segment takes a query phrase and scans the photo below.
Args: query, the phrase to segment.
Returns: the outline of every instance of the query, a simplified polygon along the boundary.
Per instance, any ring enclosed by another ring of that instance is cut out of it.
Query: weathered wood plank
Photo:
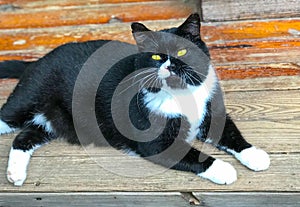
[[[192,13],[197,11],[196,1],[163,1],[157,2],[152,2],[125,3],[119,4],[95,4],[91,5],[87,4],[79,6],[62,6],[58,5],[35,9],[29,8],[16,7],[10,11],[9,10],[0,13],[0,29],[47,27],[70,25],[95,24],[101,24],[108,23],[111,21],[130,22],[135,21],[181,18],[185,17]],[[167,9],[161,9],[163,8],[169,8]]]
[[[231,92],[225,93],[225,99],[226,103],[229,113],[236,117],[237,119],[246,120],[268,120],[275,121],[294,120],[300,118],[300,95],[299,90],[293,90],[289,91],[259,91]]]
[[[258,19],[274,18],[285,17],[283,18],[290,17],[300,17],[300,6],[298,0],[291,0],[293,1],[287,0],[280,1],[274,0],[258,0],[250,1],[228,0],[203,0],[202,3],[203,19],[206,21],[218,21],[235,20]]]
[[[228,92],[247,91],[260,91],[267,90],[265,91],[284,90],[299,90],[300,88],[300,80],[299,76],[282,76],[280,77],[272,77],[258,78],[239,80],[227,80],[221,81],[221,87],[222,85],[224,91]]]
[[[261,193],[256,193],[195,193],[196,196],[202,200],[203,206],[207,206],[242,207],[256,207],[260,206],[269,207],[281,206],[288,207],[295,207],[299,206],[300,202],[300,193]]]
[[[166,206],[179,207],[188,206],[187,203],[183,202],[179,193],[127,193],[125,192],[121,193],[113,192],[111,193],[50,193],[52,194],[44,193],[10,193],[0,194],[0,205],[9,206],[38,207],[36,206],[63,207],[76,206],[103,207],[111,207],[115,206],[134,207],[143,206],[147,207]],[[299,199],[300,195],[299,193],[262,193],[258,192],[250,193],[210,193],[205,192],[201,193],[195,193],[195,195],[202,199],[201,206],[247,207],[254,207],[261,206],[272,207],[276,206],[293,207],[297,207],[300,203]]]
[[[250,43],[256,44],[258,48],[264,48],[268,47],[268,41],[271,47],[281,47],[291,46],[299,47],[300,27],[300,18],[295,18],[293,19],[284,19],[253,21],[243,21],[231,22],[203,23],[202,30],[202,38],[214,49],[219,49],[240,48],[249,48],[251,45],[246,41],[255,40],[262,40],[266,42],[254,41]],[[17,29],[0,29],[0,41],[1,39],[0,50],[12,50],[31,49],[38,46],[48,47],[52,48],[71,41],[82,41],[100,39],[117,39],[128,42],[133,42],[129,23],[113,23],[115,24],[93,25],[77,25],[76,27],[70,26],[47,28]],[[178,26],[185,20],[183,19],[177,20],[145,21],[144,23],[150,28],[156,30]]]
[[[49,207],[80,207],[84,206],[93,207],[113,207],[117,206],[128,207],[141,207],[139,206],[149,207],[166,206],[179,207],[188,206],[188,203],[182,199],[180,193],[121,193],[115,192],[113,193],[52,193],[48,194],[44,193],[16,193],[0,194],[0,206],[4,206],[7,207],[11,206],[34,207],[46,206]]]
[[[89,5],[110,4],[114,4],[125,3],[138,2],[142,3],[143,2],[153,2],[164,1],[162,0],[96,0],[98,1],[92,0],[0,0],[0,5],[4,5],[2,7],[3,12],[4,11],[8,9],[13,9],[13,8],[17,9],[20,8],[24,9],[33,8],[47,8],[55,6],[84,6]]]
[[[218,76],[221,80],[242,79],[250,79],[266,77],[271,77],[292,76],[299,76],[300,74],[300,65],[293,63],[265,63],[257,64],[245,63],[250,60],[249,59],[248,57],[245,61],[246,62],[241,62],[241,64],[235,65],[231,64],[229,65],[223,65],[215,59],[214,60],[213,62],[216,63],[216,68]],[[236,55],[240,54],[241,53],[236,53]],[[226,62],[222,63],[226,64]],[[276,79],[271,79],[274,80]]]

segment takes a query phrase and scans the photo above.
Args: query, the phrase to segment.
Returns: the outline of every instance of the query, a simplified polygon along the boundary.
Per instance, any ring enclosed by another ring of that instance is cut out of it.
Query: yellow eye
[[[162,59],[160,55],[152,55],[152,59],[157,60],[158,61]]]
[[[185,49],[181,49],[183,50],[179,50],[177,54],[179,57],[184,56],[187,52],[187,50]]]

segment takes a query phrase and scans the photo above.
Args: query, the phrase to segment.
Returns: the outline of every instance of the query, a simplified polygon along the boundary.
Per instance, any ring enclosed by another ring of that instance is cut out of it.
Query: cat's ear
[[[195,14],[190,15],[182,25],[178,28],[181,32],[182,34],[187,35],[191,35],[195,37],[199,37],[200,39],[200,27],[201,29],[200,17],[198,13],[193,13]]]
[[[137,44],[141,44],[145,42],[149,37],[149,33],[151,30],[149,29],[144,25],[140,23],[135,22],[134,24],[133,22],[131,26],[132,30],[132,31],[134,38],[135,39]]]
[[[132,29],[132,33],[141,32],[143,32],[152,31],[150,30],[144,25],[140,23],[136,22],[134,22],[135,23],[132,23],[131,27]]]
[[[148,49],[152,47],[153,39],[153,32],[144,25],[140,23],[132,23],[131,27],[132,29],[133,36],[135,40],[140,51]]]

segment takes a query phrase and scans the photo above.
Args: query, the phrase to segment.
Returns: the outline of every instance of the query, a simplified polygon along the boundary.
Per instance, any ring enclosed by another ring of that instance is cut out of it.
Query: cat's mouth
[[[187,85],[184,80],[180,77],[174,72],[166,68],[162,69],[160,68],[157,75],[158,79],[162,82],[162,86],[169,87],[173,89],[183,89],[187,88]]]

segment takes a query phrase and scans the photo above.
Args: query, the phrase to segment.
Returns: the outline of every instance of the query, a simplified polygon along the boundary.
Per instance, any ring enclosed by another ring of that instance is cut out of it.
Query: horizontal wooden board
[[[300,205],[300,194],[298,193],[241,193],[236,193],[195,193],[196,196],[201,199],[203,206],[211,206],[234,207],[256,207],[260,206],[269,207],[281,206],[288,207],[295,207]]]
[[[43,193],[18,193],[0,194],[0,206],[4,206],[6,207],[11,206],[34,207],[46,206],[49,207],[80,207],[84,206],[93,207],[113,207],[117,206],[128,207],[140,207],[141,205],[145,207],[170,206],[175,207],[179,207],[188,206],[188,202],[187,202],[181,197],[180,193],[119,193],[115,192],[116,193],[53,193],[49,194]]]
[[[202,3],[203,19],[206,21],[243,20],[250,19],[261,19],[274,18],[285,17],[283,18],[290,17],[300,17],[300,6],[298,0],[285,0],[281,1],[273,0],[258,0],[250,1],[228,0],[203,0]]]
[[[213,49],[248,48],[254,47],[261,48],[270,48],[299,47],[300,27],[300,18],[282,19],[273,20],[228,22],[208,23],[204,23],[201,30],[202,37]],[[83,41],[101,39],[113,39],[133,43],[133,40],[129,23],[113,23],[115,24],[93,25],[80,25],[73,27],[36,28],[30,29],[4,29],[0,30],[0,51],[10,50],[16,50],[33,49],[37,47],[53,48],[64,43],[72,41]],[[144,21],[145,25],[154,30],[169,28],[180,25],[185,19],[178,20],[156,21]]]
[[[241,62],[241,64],[233,65],[223,65],[219,63],[215,66],[217,71],[218,76],[221,80],[242,79],[250,79],[266,77],[278,77],[280,80],[280,77],[285,76],[293,76],[298,77],[300,74],[300,67],[298,64],[290,63],[270,63],[250,64],[252,63],[245,64],[245,62]],[[215,63],[218,60],[214,60]]]
[[[242,120],[259,120],[259,119],[276,121],[277,120],[294,120],[300,117],[300,95],[299,90],[293,90],[289,91],[252,91],[225,93],[225,99],[226,103],[229,113]]]
[[[0,194],[0,205],[7,206],[40,207],[38,206],[57,207],[67,207],[71,206],[76,207],[83,206],[96,207],[112,207],[117,205],[124,207],[134,207],[141,206],[141,204],[146,207],[166,206],[179,207],[188,206],[188,204],[181,199],[179,193],[128,193],[124,192],[120,193],[114,192],[109,193],[34,193],[8,193]],[[197,197],[201,198],[201,202],[200,206],[213,206],[236,207],[255,207],[259,206],[272,207],[276,206],[293,207],[299,206],[300,202],[299,198],[300,194],[298,193],[262,193],[258,192],[252,193],[210,193],[205,192],[201,193],[194,193]]]
[[[106,4],[116,4],[133,2],[137,2],[141,3],[146,2],[155,2],[164,1],[162,0],[0,0],[0,5],[2,5],[2,9],[3,11],[15,8],[16,9],[20,8],[24,9],[33,8],[47,8],[57,6],[65,6],[63,7],[70,6],[85,6],[89,5]]]
[[[127,22],[149,20],[156,20],[178,18],[183,18],[198,10],[196,1],[179,1],[151,1],[131,3],[108,4],[104,4],[100,2],[91,4],[86,3],[79,5],[74,5],[66,6],[59,4],[51,6],[47,4],[39,8],[28,8],[20,6],[16,3],[12,8],[0,13],[0,29],[15,28],[24,28],[47,27],[71,25],[96,24],[101,24],[108,23],[112,21],[123,22]]]
[[[279,77],[272,77],[258,78],[239,80],[227,80],[221,81],[221,85],[224,91],[228,92],[247,91],[279,91],[296,90],[300,90],[300,80],[299,76],[281,76]]]

